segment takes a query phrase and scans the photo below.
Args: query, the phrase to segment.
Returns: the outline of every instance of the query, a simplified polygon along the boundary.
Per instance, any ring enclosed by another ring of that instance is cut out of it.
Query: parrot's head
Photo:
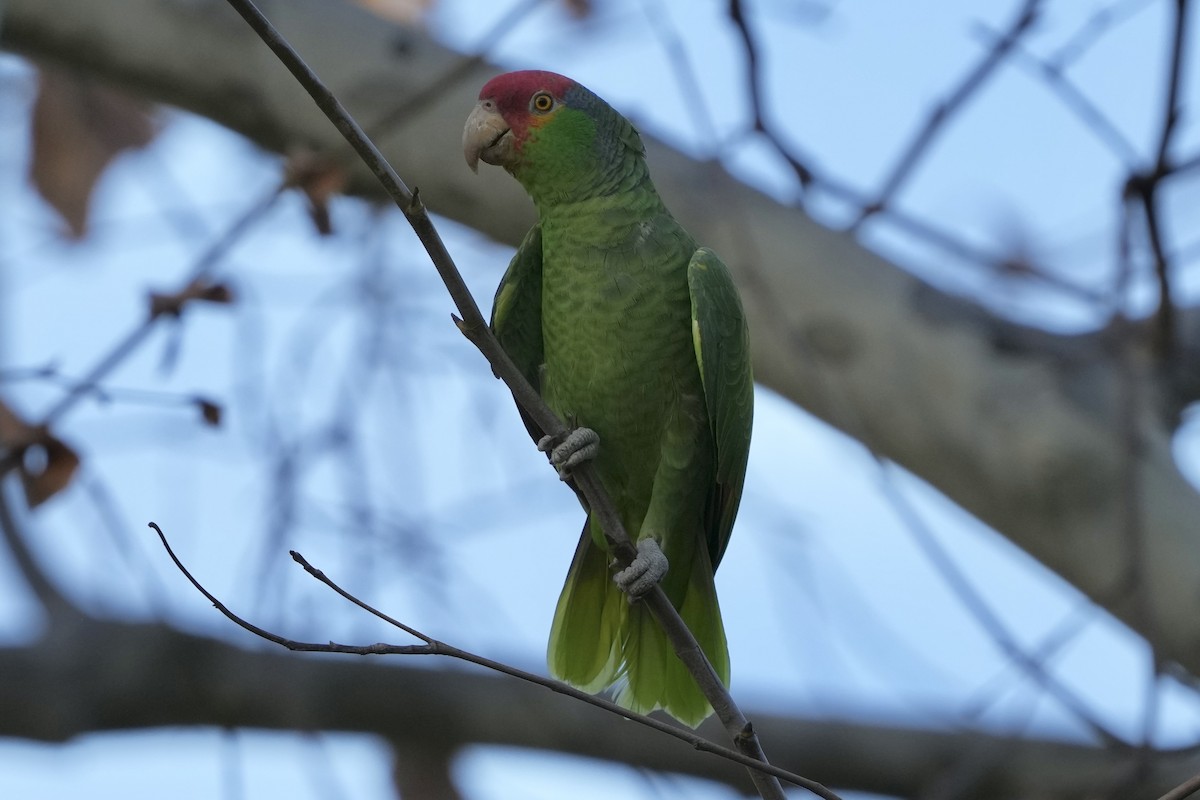
[[[464,155],[470,168],[476,171],[479,160],[506,168],[537,201],[573,199],[601,193],[629,158],[642,159],[642,143],[633,126],[596,94],[571,79],[555,73],[543,71],[517,71],[498,76],[485,84],[463,130]]]

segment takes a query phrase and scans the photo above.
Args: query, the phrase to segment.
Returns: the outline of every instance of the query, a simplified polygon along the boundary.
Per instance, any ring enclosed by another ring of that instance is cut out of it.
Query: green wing
[[[494,299],[490,325],[499,342],[534,388],[540,390],[540,370],[544,360],[541,311],[542,297],[542,251],[540,223],[530,229],[511,261],[497,289]],[[541,430],[521,411],[522,418],[534,439],[540,438]]]
[[[709,420],[716,449],[716,477],[706,508],[706,532],[710,557],[715,570],[727,546],[741,498],[750,442],[753,411],[753,384],[747,326],[739,296],[726,266],[712,250],[700,247],[693,255],[688,265],[688,279],[691,298],[693,342],[702,379]]]

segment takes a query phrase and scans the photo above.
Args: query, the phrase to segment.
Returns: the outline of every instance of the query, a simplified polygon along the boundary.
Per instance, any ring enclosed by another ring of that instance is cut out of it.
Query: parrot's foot
[[[638,555],[629,566],[615,574],[614,580],[633,602],[652,590],[668,571],[669,563],[656,540],[652,538],[644,538],[637,542]]]
[[[558,472],[561,480],[568,480],[572,469],[585,461],[596,458],[599,448],[599,437],[591,428],[577,427],[560,436],[544,435],[537,443],[538,450],[549,453],[551,463]]]

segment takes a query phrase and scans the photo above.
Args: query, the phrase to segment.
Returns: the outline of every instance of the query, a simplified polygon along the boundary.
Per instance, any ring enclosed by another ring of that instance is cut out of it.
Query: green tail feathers
[[[592,694],[618,683],[617,703],[639,714],[661,709],[694,729],[713,711],[649,611],[641,604],[631,604],[612,579],[608,566],[609,556],[585,533],[579,544],[556,609],[548,647],[548,661],[551,675]],[[678,610],[724,683],[729,684],[728,651],[709,560],[705,548],[699,546],[690,566],[690,576]]]

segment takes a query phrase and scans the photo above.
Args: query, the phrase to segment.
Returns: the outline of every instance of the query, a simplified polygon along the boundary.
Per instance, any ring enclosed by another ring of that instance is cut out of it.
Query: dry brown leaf
[[[32,428],[16,415],[4,402],[0,399],[0,446],[7,448],[16,448],[28,442]]]
[[[38,471],[34,471],[23,465],[20,472],[28,506],[33,509],[67,487],[80,465],[79,456],[74,450],[57,438],[47,434],[43,440],[35,446],[43,449],[44,457]]]
[[[589,17],[592,13],[594,9],[591,0],[563,0],[564,4],[569,12],[578,19],[583,19]]]
[[[31,425],[23,420],[4,403],[0,400],[0,445],[15,452],[19,456],[18,469],[29,507],[34,508],[59,492],[69,484],[80,464],[79,456],[72,448],[43,428]]]
[[[203,421],[208,425],[214,427],[219,427],[221,423],[223,412],[222,407],[217,403],[211,400],[204,398],[196,398],[196,402],[200,410]]]
[[[302,190],[308,200],[310,217],[320,235],[330,235],[332,231],[332,223],[329,208],[329,203],[333,196],[342,192],[347,182],[347,175],[344,165],[309,151],[298,151],[290,154],[285,167],[288,184]]]
[[[379,17],[395,23],[407,25],[414,25],[420,23],[423,19],[425,14],[433,4],[433,0],[354,0],[357,4]]]
[[[224,305],[231,304],[235,298],[234,292],[227,284],[210,282],[205,278],[197,278],[176,293],[167,293],[149,292],[148,296],[150,317],[155,318],[162,316],[179,317],[187,304],[193,301],[205,302]]]
[[[72,238],[79,239],[86,235],[89,203],[95,184],[113,158],[124,149],[142,147],[151,141],[156,131],[148,104],[75,73],[44,66],[40,73],[38,95],[34,106],[31,129],[33,149],[29,176],[39,193],[62,217]]]

